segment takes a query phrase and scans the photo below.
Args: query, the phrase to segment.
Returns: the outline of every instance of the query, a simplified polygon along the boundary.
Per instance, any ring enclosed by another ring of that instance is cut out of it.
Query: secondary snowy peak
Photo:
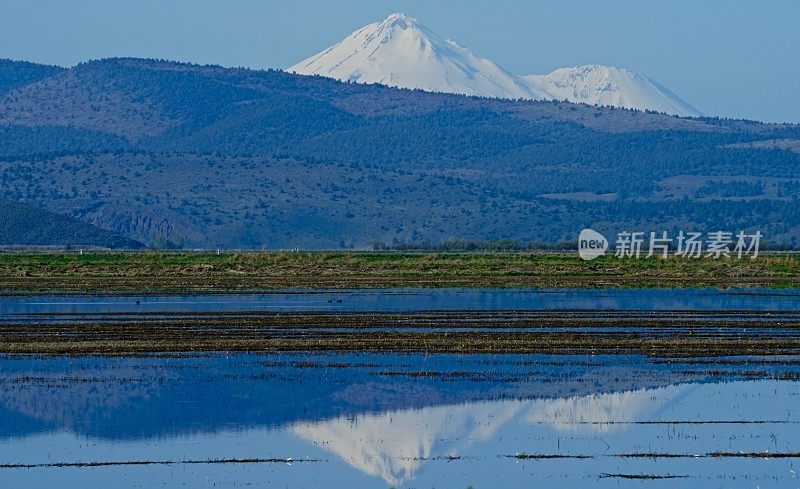
[[[365,83],[378,83],[394,87],[422,89],[428,91],[454,93],[503,98],[547,98],[545,94],[514,75],[506,71],[490,60],[478,57],[453,41],[440,38],[417,20],[401,13],[394,13],[381,22],[374,23],[357,30],[335,45],[291,67],[287,71],[308,75],[320,75],[346,81]]]
[[[547,75],[518,76],[508,72],[489,59],[479,57],[455,42],[439,37],[417,20],[401,13],[393,13],[383,21],[370,24],[357,30],[335,45],[290,67],[287,71],[305,75],[319,75],[345,81],[364,83],[376,83],[396,87],[418,89],[429,91],[512,99],[557,100],[655,111],[684,116],[699,116],[701,113],[667,89],[644,75],[633,71],[606,66],[593,65],[558,69]]]
[[[588,65],[571,68],[560,68],[547,75],[529,75],[522,78],[534,88],[547,93],[553,99],[593,105],[603,105],[653,111],[684,116],[701,116],[700,112],[669,90],[641,73],[609,66]]]

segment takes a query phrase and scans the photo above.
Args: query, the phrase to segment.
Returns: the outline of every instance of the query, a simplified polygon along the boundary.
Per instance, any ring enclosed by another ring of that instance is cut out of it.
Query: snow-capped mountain
[[[534,88],[549,95],[553,99],[593,105],[603,105],[636,109],[648,109],[653,111],[686,116],[701,116],[700,112],[669,90],[641,73],[625,69],[599,65],[589,65],[570,68],[560,68],[547,75],[530,75],[521,77]]]
[[[466,94],[502,98],[543,98],[547,95],[540,92],[518,77],[506,71],[490,60],[476,56],[453,41],[440,38],[415,19],[396,12],[381,22],[374,23],[357,30],[335,45],[291,67],[287,71],[307,75],[320,75],[346,81],[365,83],[377,83],[397,87],[422,89],[428,91]]]
[[[548,99],[649,110],[684,116],[697,116],[701,113],[667,89],[643,75],[629,70],[596,65],[558,69],[548,75],[517,76],[507,71],[489,59],[479,57],[452,40],[440,38],[417,20],[401,13],[393,13],[383,21],[370,24],[357,30],[335,45],[290,67],[287,71],[305,75],[320,75],[344,81],[382,84],[395,87],[420,89],[428,91],[513,99],[518,98],[540,100]]]

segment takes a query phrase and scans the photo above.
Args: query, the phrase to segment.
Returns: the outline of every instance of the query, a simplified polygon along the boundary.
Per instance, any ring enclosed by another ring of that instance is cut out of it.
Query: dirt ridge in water
[[[789,311],[638,311],[537,310],[533,311],[426,311],[410,313],[280,313],[249,311],[230,313],[169,313],[119,314],[115,313],[18,315],[0,322],[0,353],[79,354],[123,354],[213,351],[358,351],[381,352],[470,353],[626,354],[635,353],[658,357],[709,357],[743,355],[794,355],[800,353],[800,313]]]

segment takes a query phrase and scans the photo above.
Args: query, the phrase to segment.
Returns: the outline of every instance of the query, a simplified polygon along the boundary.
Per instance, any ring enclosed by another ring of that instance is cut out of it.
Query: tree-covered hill
[[[98,228],[88,223],[21,203],[0,199],[0,245],[54,246],[58,247],[75,246],[88,246],[118,249],[142,248],[142,244],[109,231]]]
[[[551,242],[574,239],[582,227],[591,226],[608,233],[627,228],[644,231],[696,228],[701,231],[759,229],[772,241],[800,245],[799,189],[800,154],[793,149],[800,138],[800,126],[713,119],[687,119],[629,110],[552,102],[498,100],[347,83],[286,73],[183,64],[165,61],[123,58],[88,62],[69,69],[54,69],[0,94],[0,198],[34,204],[154,245],[210,247],[369,247],[374,242],[436,242],[450,238],[477,240],[508,239]],[[5,67],[0,76],[16,71]]]
[[[65,70],[60,67],[27,62],[15,61],[7,59],[0,59],[0,95],[1,95],[11,90],[57,74]]]

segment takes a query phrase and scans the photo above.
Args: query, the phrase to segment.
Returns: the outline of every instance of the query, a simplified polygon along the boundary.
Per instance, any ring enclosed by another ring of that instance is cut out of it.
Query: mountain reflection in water
[[[529,487],[532,481],[545,481],[563,487],[641,483],[605,476],[635,473],[681,476],[668,484],[676,487],[753,486],[752,482],[786,482],[793,477],[795,459],[719,458],[708,454],[761,452],[794,453],[800,451],[796,401],[800,396],[797,359],[705,359],[669,361],[633,356],[459,355],[339,354],[221,355],[109,358],[97,357],[3,357],[0,375],[0,465],[31,464],[31,469],[0,468],[0,481],[4,487],[41,487],[58,478],[60,487],[106,487],[122,483],[203,486],[271,485],[311,488],[335,479],[337,486],[480,487],[498,482],[505,487]],[[299,463],[219,463],[214,460],[293,459]],[[95,468],[48,467],[41,464],[100,462]],[[163,465],[102,466],[102,462],[170,462]],[[648,454],[683,455],[690,458],[666,458]]]
[[[415,472],[431,458],[453,458],[462,456],[476,443],[491,441],[504,426],[513,425],[547,424],[559,431],[574,432],[602,432],[621,428],[623,423],[650,418],[655,413],[694,387],[686,385],[557,399],[515,400],[481,402],[361,415],[351,418],[339,418],[322,422],[298,423],[291,427],[292,432],[335,454],[350,465],[366,474],[378,476],[391,485],[397,485],[412,478]]]

